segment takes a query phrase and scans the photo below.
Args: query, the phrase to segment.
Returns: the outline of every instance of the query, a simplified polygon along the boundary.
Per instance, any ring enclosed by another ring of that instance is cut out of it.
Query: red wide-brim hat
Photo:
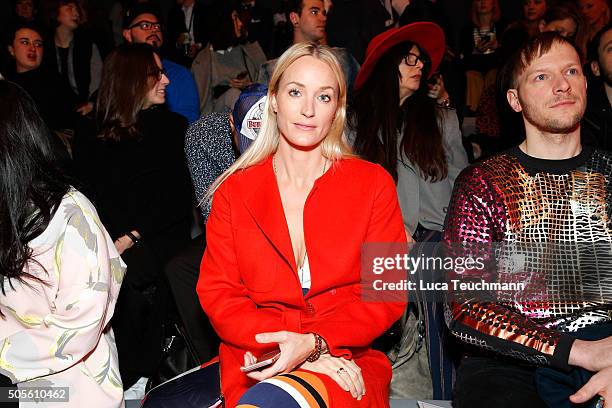
[[[426,52],[431,62],[430,76],[435,72],[441,61],[445,51],[445,36],[443,31],[437,24],[429,22],[417,22],[397,28],[390,29],[378,35],[371,40],[367,48],[365,60],[358,73],[354,86],[355,89],[360,88],[366,81],[372,72],[378,61],[389,49],[398,44],[407,41],[414,42]]]

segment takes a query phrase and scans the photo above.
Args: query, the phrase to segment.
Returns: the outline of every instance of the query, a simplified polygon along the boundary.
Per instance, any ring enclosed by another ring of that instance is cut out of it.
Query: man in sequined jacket
[[[612,248],[612,155],[580,145],[580,122],[586,107],[586,81],[582,71],[579,55],[572,43],[553,33],[545,33],[530,40],[508,64],[504,71],[508,81],[507,100],[513,110],[522,114],[527,137],[519,146],[467,168],[456,180],[445,225],[443,242],[472,248],[505,245],[535,246],[555,242],[576,249],[580,244],[597,242],[608,249]],[[612,267],[599,264],[592,268],[596,273],[588,276],[600,297],[578,297],[588,291],[577,261],[586,259],[569,251],[566,260],[555,253],[552,263],[546,263],[541,255],[529,259],[529,252],[514,257],[514,271],[526,265],[539,265],[538,275],[509,275],[497,256],[488,259],[494,266],[486,271],[453,271],[448,279],[469,280],[476,277],[489,282],[501,282],[522,277],[527,287],[520,298],[489,298],[474,296],[474,292],[457,292],[448,298],[447,320],[450,331],[464,346],[465,354],[458,368],[454,392],[454,407],[573,407],[572,403],[589,402],[589,407],[602,406],[605,397],[612,396]],[[536,296],[526,302],[526,295]]]

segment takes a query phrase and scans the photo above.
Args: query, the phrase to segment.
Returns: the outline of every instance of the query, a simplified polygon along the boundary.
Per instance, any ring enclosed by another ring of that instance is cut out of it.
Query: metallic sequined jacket
[[[608,251],[612,248],[611,195],[612,155],[586,148],[575,158],[559,161],[535,159],[515,148],[507,152],[467,168],[456,180],[443,235],[444,243],[462,243],[464,247],[490,254],[484,248],[495,245],[507,248],[520,246],[534,248],[543,243],[560,243],[554,256],[545,256],[542,251],[532,250],[520,254],[520,266],[532,270],[530,274],[521,269],[512,276],[500,264],[500,257],[488,256],[489,268],[476,274],[472,271],[452,272],[448,278],[457,277],[468,281],[472,273],[480,279],[493,282],[508,281],[514,277],[528,282],[525,291],[533,301],[528,302],[498,297],[493,300],[482,300],[471,293],[459,293],[447,302],[446,319],[451,332],[462,341],[489,351],[534,364],[566,368],[573,338],[569,333],[590,325],[611,320],[612,298],[612,257],[597,258],[592,253],[594,242]]]

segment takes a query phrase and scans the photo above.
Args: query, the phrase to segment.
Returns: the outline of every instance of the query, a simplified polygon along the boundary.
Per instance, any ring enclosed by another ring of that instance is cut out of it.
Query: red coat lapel
[[[258,226],[271,243],[295,273],[297,273],[297,269],[290,237],[278,186],[273,170],[271,156],[263,164],[252,169],[257,181],[250,185],[245,192],[245,205]]]

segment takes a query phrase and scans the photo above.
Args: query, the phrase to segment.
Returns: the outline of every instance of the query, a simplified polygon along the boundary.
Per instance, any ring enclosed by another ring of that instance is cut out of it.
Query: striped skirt
[[[296,371],[286,374],[281,374],[260,382],[250,388],[240,399],[236,408],[267,408],[272,407],[295,408],[325,408],[329,407],[329,399],[327,391],[322,380],[312,373],[301,371]]]

